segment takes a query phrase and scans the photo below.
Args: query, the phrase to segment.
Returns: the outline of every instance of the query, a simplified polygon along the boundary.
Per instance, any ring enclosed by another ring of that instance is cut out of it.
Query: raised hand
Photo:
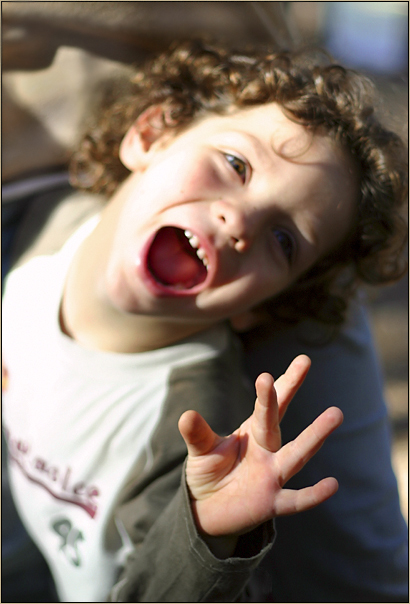
[[[289,403],[302,383],[310,367],[310,359],[302,354],[292,362],[285,374],[275,382],[269,373],[260,374],[255,383],[257,396],[253,413],[237,430],[227,437],[219,437],[196,411],[187,411],[180,417],[179,428],[188,448],[188,455],[186,475],[192,501],[192,508],[198,528],[202,534],[213,537],[239,535],[251,530],[263,522],[274,517],[296,513],[312,508],[332,496],[338,490],[338,482],[333,478],[326,478],[314,485],[298,490],[283,489],[285,483],[304,466],[307,462],[320,448],[326,439],[343,421],[342,412],[334,406],[323,413],[294,440],[282,447],[279,423]]]

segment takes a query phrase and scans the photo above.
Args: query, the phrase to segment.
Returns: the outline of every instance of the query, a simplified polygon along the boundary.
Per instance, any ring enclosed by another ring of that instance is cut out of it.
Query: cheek
[[[205,200],[212,191],[217,190],[220,194],[222,181],[217,169],[211,160],[199,156],[188,157],[182,166],[181,163],[174,171],[174,177],[169,176],[169,182],[171,182],[175,188],[174,193],[179,197],[181,201],[188,200],[196,200],[200,199]]]
[[[177,205],[201,197],[200,193],[203,189],[203,185],[197,173],[189,174],[178,165],[172,165],[164,163],[155,167],[150,173],[145,175],[142,180],[139,188],[135,195],[137,207],[136,211],[143,220],[151,217],[167,209]]]
[[[183,150],[179,150],[166,155],[148,169],[154,179],[154,185],[159,188],[163,182],[165,188],[169,186],[187,186],[200,183],[206,171],[206,158],[194,150],[190,152]]]

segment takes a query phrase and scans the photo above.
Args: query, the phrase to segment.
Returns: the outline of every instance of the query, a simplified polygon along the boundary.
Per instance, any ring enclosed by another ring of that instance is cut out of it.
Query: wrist
[[[229,558],[233,555],[239,538],[237,534],[217,535],[213,535],[206,531],[203,525],[200,514],[198,512],[198,501],[191,499],[190,503],[197,531],[201,538],[206,544],[211,552],[216,558],[223,559]]]

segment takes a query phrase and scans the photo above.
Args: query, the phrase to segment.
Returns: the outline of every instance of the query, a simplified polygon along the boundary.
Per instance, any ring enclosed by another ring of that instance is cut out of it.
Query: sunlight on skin
[[[302,354],[294,360],[284,375],[275,382],[269,373],[261,374],[255,382],[257,395],[254,413],[231,435],[223,438],[214,433],[205,420],[195,411],[187,411],[180,417],[179,428],[188,448],[187,481],[192,500],[192,506],[199,530],[206,537],[228,537],[224,545],[237,543],[234,538],[257,527],[261,523],[276,516],[292,514],[309,509],[321,503],[333,495],[338,490],[338,482],[333,478],[326,478],[314,485],[297,491],[283,489],[284,484],[305,465],[320,448],[326,439],[343,422],[343,413],[335,407],[326,410],[294,440],[281,448],[279,421],[283,416],[289,403],[306,376],[310,366],[310,359]]]

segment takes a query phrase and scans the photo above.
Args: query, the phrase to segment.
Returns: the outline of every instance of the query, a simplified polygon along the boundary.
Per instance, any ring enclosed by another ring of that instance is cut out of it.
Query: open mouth
[[[156,234],[151,244],[147,258],[147,264],[149,272],[156,282],[162,286],[181,292],[195,288],[204,282],[207,278],[209,261],[205,250],[200,244],[198,237],[189,231],[172,226],[168,226],[160,229]]]

